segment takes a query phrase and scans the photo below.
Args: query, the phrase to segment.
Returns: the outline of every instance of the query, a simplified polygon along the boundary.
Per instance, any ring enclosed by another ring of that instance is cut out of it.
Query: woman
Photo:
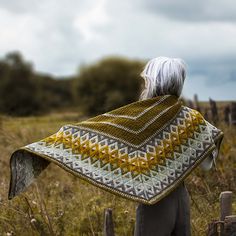
[[[189,195],[184,183],[184,180],[180,185],[163,199],[153,205],[139,204],[136,210],[136,217],[135,236],[168,236],[172,235],[179,236],[187,236],[191,235],[190,224],[190,212]],[[159,57],[151,60],[147,63],[141,75],[145,82],[145,86],[140,96],[140,100],[148,99],[156,96],[169,95],[175,95],[180,97],[185,79],[186,75],[186,68],[185,63],[182,59],[176,58]],[[212,162],[209,158],[203,161],[201,165],[203,169],[207,169],[211,168]]]

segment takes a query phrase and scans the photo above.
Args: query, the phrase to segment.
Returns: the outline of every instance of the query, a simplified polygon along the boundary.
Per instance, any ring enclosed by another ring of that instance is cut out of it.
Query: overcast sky
[[[0,44],[0,56],[4,56],[7,52],[15,50],[21,51],[25,58],[34,62],[35,70],[59,76],[75,74],[80,63],[91,63],[105,56],[112,55],[126,56],[130,58],[147,60],[159,56],[179,57],[185,60],[188,66],[187,77],[183,93],[187,97],[192,97],[194,93],[198,93],[200,100],[206,100],[210,97],[217,100],[236,100],[236,4],[234,0],[200,0],[196,1],[182,0],[118,0],[39,0],[0,0],[0,23],[1,27]]]

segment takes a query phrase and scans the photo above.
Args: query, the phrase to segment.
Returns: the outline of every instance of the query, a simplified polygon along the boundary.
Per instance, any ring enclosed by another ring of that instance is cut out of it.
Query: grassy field
[[[63,125],[76,122],[85,118],[77,113],[61,113],[40,117],[18,118],[2,117],[0,121],[0,154],[1,152],[0,165],[1,176],[0,183],[0,235],[18,235],[22,236],[35,235],[90,235],[97,236],[102,235],[103,223],[104,209],[109,207],[113,209],[113,213],[116,235],[121,236],[132,236],[135,222],[135,208],[137,204],[113,195],[97,188],[84,181],[77,178],[53,164],[51,164],[27,190],[26,192],[10,201],[7,200],[7,196],[9,183],[9,162],[10,154],[17,148],[38,140],[56,132]],[[217,161],[217,171],[213,169],[207,173],[198,168],[186,179],[186,183],[191,199],[191,214],[192,236],[198,236],[205,235],[208,223],[213,219],[217,219],[219,215],[219,195],[221,191],[229,190],[234,191],[234,202],[233,209],[236,213],[236,127],[229,127],[221,123],[220,127],[225,133],[219,157]]]

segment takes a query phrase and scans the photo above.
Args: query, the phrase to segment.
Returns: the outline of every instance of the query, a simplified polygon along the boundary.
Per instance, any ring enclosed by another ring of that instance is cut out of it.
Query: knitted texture
[[[165,196],[176,187],[196,167],[207,157],[215,158],[214,153],[218,150],[224,133],[211,124],[197,111],[184,106],[177,96],[166,95],[132,103],[111,111],[94,117],[78,123],[65,125],[57,132],[43,139],[20,148],[11,155],[11,180],[9,192],[9,199],[25,190],[49,163],[53,162],[73,174],[101,188],[128,199],[147,204],[154,204]]]

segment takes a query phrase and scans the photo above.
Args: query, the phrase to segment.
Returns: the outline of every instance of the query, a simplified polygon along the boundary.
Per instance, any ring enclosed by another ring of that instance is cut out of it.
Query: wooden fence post
[[[225,217],[232,214],[232,192],[230,191],[224,191],[226,192],[221,192],[220,197],[220,220],[223,221],[225,220]],[[220,228],[221,235],[223,235],[224,227],[223,223]]]
[[[194,109],[199,110],[197,111],[201,112],[200,105],[199,107],[198,95],[196,94],[194,94]]]
[[[219,120],[218,111],[217,106],[215,101],[210,98],[209,100],[211,112],[212,118],[213,123],[216,124]]]
[[[221,192],[220,197],[220,220],[224,220],[226,216],[228,216],[232,214],[232,192],[230,191],[224,191],[226,192]]]
[[[107,208],[106,210],[105,208],[104,221],[104,236],[112,236],[116,235],[114,233],[114,226],[112,216],[112,210],[111,208]]]
[[[228,125],[229,125],[230,119],[230,106],[226,106],[224,109],[224,122]]]
[[[230,120],[230,125],[236,125],[236,102],[232,102],[230,106],[230,118],[229,116]]]

